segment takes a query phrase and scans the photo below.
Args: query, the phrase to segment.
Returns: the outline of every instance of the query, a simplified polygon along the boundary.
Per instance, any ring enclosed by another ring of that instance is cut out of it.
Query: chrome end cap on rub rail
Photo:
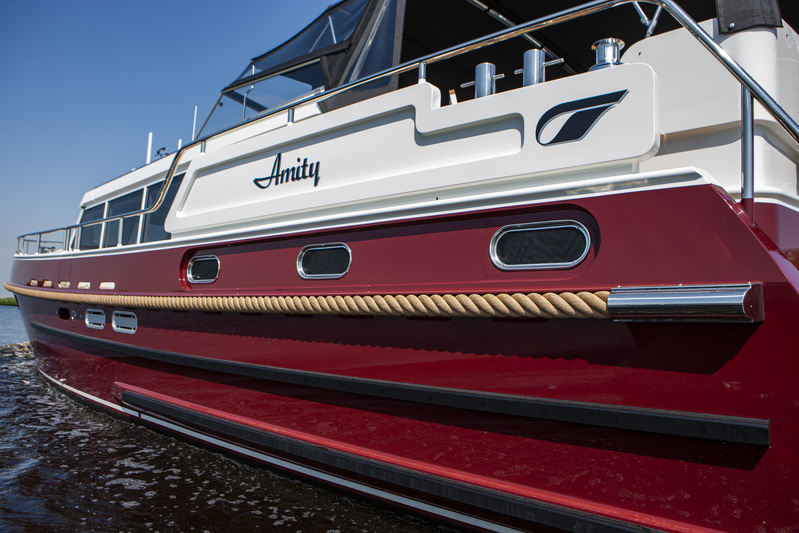
[[[748,283],[731,285],[652,287],[619,287],[612,289],[607,302],[607,307],[610,317],[618,321],[686,321],[709,322],[761,322],[764,318],[763,289],[760,283]]]

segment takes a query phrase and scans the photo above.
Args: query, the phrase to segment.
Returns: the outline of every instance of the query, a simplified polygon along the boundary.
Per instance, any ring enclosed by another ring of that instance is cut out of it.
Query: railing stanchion
[[[753,114],[753,97],[751,92],[746,86],[741,85],[741,120],[742,124],[741,133],[741,138],[742,144],[741,151],[742,193],[741,200],[744,213],[749,217],[750,221],[754,221],[754,137]]]

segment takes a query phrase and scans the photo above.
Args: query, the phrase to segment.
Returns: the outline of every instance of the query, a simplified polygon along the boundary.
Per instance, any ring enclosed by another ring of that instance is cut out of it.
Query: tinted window
[[[136,244],[138,235],[139,221],[139,214],[134,216],[123,219],[122,238],[122,245]]]
[[[141,210],[143,190],[141,189],[108,202],[108,217],[116,216]]]
[[[155,212],[145,215],[144,230],[142,242],[151,242],[170,239],[171,234],[165,231],[164,224],[167,215],[171,207],[181,183],[184,175],[182,174],[173,178],[162,204]],[[155,200],[150,204],[151,196],[151,191],[148,189],[148,205],[154,205]],[[157,198],[157,193],[154,197]]]
[[[103,240],[103,248],[112,247],[117,245],[119,238],[119,220],[114,220],[105,223],[105,234]]]
[[[105,204],[101,204],[88,209],[84,209],[81,219],[81,222],[90,222],[103,219],[104,211]]]
[[[80,250],[95,249],[99,248],[102,224],[93,224],[95,225],[85,226],[80,228],[80,237],[79,248]]]
[[[158,183],[147,188],[147,196],[146,201],[145,208],[148,209],[154,205],[163,186],[164,182],[163,181]]]

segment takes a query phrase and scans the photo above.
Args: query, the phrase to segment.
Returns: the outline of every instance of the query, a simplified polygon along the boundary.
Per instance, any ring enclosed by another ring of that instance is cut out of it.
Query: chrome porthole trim
[[[573,220],[555,220],[503,226],[494,234],[490,242],[490,257],[493,264],[501,270],[527,270],[560,269],[570,268],[582,262],[588,254],[591,244],[590,234],[587,228],[580,222]],[[514,233],[525,232],[536,232],[559,229],[570,228],[578,231],[583,236],[584,246],[579,255],[570,261],[554,262],[508,263],[502,260],[498,248],[503,236]]]
[[[221,263],[218,257],[214,255],[205,255],[203,256],[197,256],[191,259],[186,268],[186,279],[192,284],[209,284],[213,283],[218,279],[221,269]],[[198,263],[202,263],[205,262],[215,262],[216,267],[215,274],[212,279],[209,277],[202,278],[194,276],[194,265]]]
[[[349,247],[345,243],[339,242],[334,243],[316,244],[303,247],[298,254],[296,266],[299,276],[304,279],[337,279],[342,277],[348,273],[352,260],[352,253]],[[317,251],[331,251],[339,249],[345,250],[347,255],[346,267],[337,269],[329,272],[308,272],[307,266],[304,266],[304,260],[309,253]]]

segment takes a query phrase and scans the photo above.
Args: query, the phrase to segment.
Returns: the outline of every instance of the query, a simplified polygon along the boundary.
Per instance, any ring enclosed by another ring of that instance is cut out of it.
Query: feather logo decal
[[[623,99],[629,91],[624,90],[560,104],[547,111],[538,122],[536,129],[536,139],[542,146],[547,146],[580,140],[585,137],[601,117],[605,113]]]

